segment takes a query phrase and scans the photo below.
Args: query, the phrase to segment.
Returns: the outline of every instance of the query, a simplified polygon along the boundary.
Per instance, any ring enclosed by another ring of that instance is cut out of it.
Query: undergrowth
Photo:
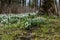
[[[57,40],[60,40],[60,34],[59,36],[60,32],[60,18],[59,17],[55,17],[51,16],[53,17],[45,16],[39,16],[39,17],[35,15],[32,15],[28,14],[28,16],[24,16],[24,17],[14,15],[14,16],[9,15],[9,17],[4,16],[0,16],[0,40],[53,40],[51,39],[55,40],[53,39]],[[25,30],[28,29],[30,30]]]

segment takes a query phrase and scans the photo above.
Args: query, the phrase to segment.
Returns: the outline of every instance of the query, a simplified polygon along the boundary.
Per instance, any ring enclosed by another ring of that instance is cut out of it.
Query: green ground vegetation
[[[43,16],[38,16],[34,14],[33,15],[29,14],[25,16],[23,15],[24,16],[16,15],[15,15],[11,14],[13,15],[4,16],[0,16],[0,40],[60,40],[60,17],[54,16],[50,16],[50,17],[45,15]]]

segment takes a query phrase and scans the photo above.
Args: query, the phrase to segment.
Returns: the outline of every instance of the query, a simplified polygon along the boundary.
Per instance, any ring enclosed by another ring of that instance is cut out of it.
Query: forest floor
[[[15,27],[10,28],[2,29],[4,28],[0,27],[0,40],[60,40],[60,18],[56,18],[50,17],[46,20],[49,20],[49,23],[43,25],[31,27],[32,28],[26,29],[14,28]],[[43,15],[42,17],[44,17]],[[46,16],[45,18],[47,18]],[[0,25],[1,27],[1,23]]]

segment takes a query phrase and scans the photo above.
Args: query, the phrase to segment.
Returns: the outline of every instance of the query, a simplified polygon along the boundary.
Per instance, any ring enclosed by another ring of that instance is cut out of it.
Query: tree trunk
[[[49,15],[53,15],[57,13],[56,9],[57,11],[55,4],[55,0],[42,0],[42,3],[40,8],[39,13],[42,12],[44,14]]]

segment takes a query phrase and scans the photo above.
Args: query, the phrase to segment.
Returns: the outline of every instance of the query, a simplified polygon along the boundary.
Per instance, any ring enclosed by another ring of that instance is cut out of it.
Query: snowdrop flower
[[[5,20],[1,21],[1,23],[7,20],[6,18]]]

